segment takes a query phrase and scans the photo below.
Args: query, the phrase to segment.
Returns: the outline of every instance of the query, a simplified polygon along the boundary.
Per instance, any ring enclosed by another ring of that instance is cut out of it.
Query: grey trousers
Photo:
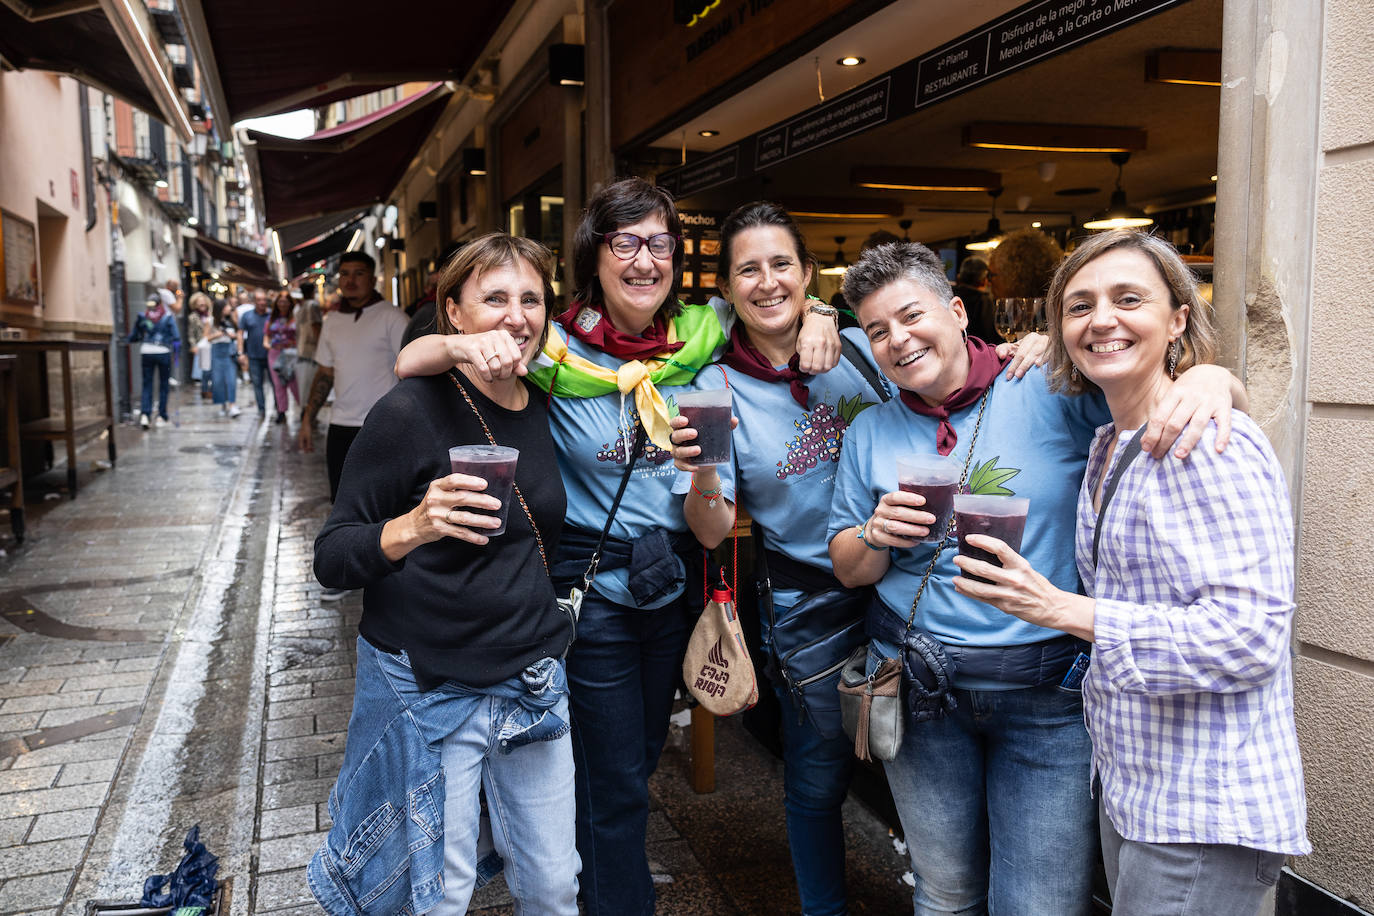
[[[1119,834],[1099,802],[1099,823],[1106,874],[1113,901],[1113,916],[1256,916],[1267,892],[1275,885],[1285,857],[1281,854],[1231,845],[1176,843],[1148,843],[1126,840]]]

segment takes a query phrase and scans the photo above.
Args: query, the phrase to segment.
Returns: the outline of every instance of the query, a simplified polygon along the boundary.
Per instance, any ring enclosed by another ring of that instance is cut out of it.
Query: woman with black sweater
[[[543,399],[522,378],[548,332],[546,304],[552,300],[553,256],[537,242],[493,233],[467,245],[438,279],[439,327],[453,342],[455,371],[403,381],[373,407],[348,456],[334,509],[315,543],[315,572],[325,587],[364,588],[354,705],[342,769],[329,801],[334,827],[309,866],[310,889],[330,914],[464,913],[478,878],[479,790],[486,789],[493,841],[520,913],[576,914],[578,858],[574,845],[573,765],[563,656],[572,638],[572,622],[558,606],[548,572],[567,508]],[[499,503],[481,478],[449,472],[448,448],[465,444],[512,446],[520,451],[504,534],[493,535]]]

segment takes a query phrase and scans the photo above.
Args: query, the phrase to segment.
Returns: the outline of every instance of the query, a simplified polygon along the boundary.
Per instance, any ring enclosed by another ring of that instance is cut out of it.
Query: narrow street
[[[180,425],[148,432],[121,426],[117,468],[93,470],[104,446],[94,441],[81,452],[79,498],[43,499],[66,476],[60,467],[31,487],[29,537],[0,560],[0,910],[0,914],[83,914],[88,900],[137,902],[145,876],[174,868],[186,830],[199,823],[202,840],[218,857],[234,915],[319,913],[304,882],[304,867],[328,829],[327,797],[342,755],[353,687],[353,649],[361,596],[323,604],[311,572],[312,541],[329,508],[323,456],[298,453],[288,427],[257,423],[250,406],[238,420],[222,420],[183,389],[173,393]],[[700,796],[690,789],[686,734],[676,727],[653,785],[649,854],[658,867],[660,914],[772,914],[798,911],[783,823],[780,764],[733,720],[717,723],[717,790]],[[910,906],[904,864],[879,820],[852,798],[847,807],[851,908],[856,913],[898,913]],[[510,914],[509,899],[500,880],[475,897],[472,913]]]

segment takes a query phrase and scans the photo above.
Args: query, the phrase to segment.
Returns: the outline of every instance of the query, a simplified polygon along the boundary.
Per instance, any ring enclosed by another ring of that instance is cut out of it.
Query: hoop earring
[[[1167,366],[1170,379],[1172,380],[1176,379],[1176,367],[1178,358],[1179,346],[1177,340],[1171,340],[1169,346],[1167,353]]]

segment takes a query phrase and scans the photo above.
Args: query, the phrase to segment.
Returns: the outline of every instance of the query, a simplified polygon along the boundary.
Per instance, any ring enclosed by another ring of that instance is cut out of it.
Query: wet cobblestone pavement
[[[88,899],[138,900],[144,876],[174,867],[186,832],[196,822],[229,883],[231,914],[320,914],[305,885],[304,866],[328,829],[327,796],[341,759],[352,698],[353,652],[361,595],[326,604],[311,572],[312,541],[329,508],[323,455],[296,452],[291,425],[259,424],[250,406],[238,420],[224,420],[178,389],[180,426],[151,431],[120,427],[116,469],[92,470],[105,448],[94,441],[81,450],[79,498],[43,501],[66,478],[62,468],[29,485],[30,525],[25,545],[0,540],[8,555],[0,559],[0,914],[83,914]],[[659,914],[675,915],[798,913],[783,823],[781,765],[733,720],[716,727],[717,791],[699,796],[690,787],[686,736],[676,729],[651,786],[650,855],[660,873]],[[846,810],[852,913],[909,912],[911,898],[885,827],[852,798]],[[470,912],[492,916],[514,912],[500,880],[476,895]]]

